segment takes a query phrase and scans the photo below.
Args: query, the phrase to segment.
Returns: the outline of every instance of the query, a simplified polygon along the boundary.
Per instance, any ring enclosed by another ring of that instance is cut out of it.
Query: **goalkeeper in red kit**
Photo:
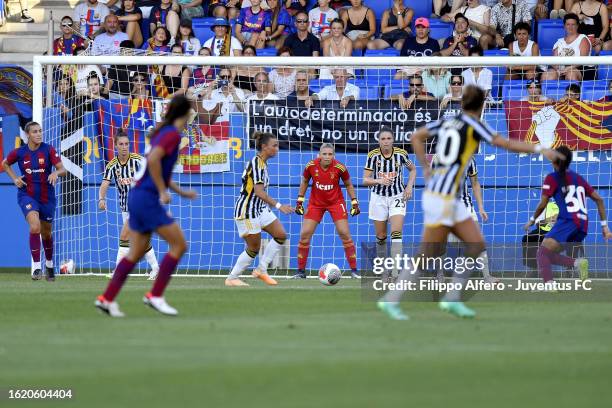
[[[326,143],[321,146],[318,158],[309,162],[305,167],[299,190],[296,208],[296,214],[304,215],[298,247],[298,270],[294,278],[306,278],[305,270],[309,252],[311,239],[318,225],[321,221],[326,211],[330,213],[339,236],[343,243],[345,254],[351,269],[351,277],[360,278],[357,268],[356,249],[349,230],[348,215],[345,199],[340,186],[341,178],[351,199],[351,207],[350,212],[352,216],[360,214],[359,205],[353,185],[346,167],[334,158],[335,154],[333,145]],[[312,178],[312,189],[307,210],[304,209],[304,197]]]

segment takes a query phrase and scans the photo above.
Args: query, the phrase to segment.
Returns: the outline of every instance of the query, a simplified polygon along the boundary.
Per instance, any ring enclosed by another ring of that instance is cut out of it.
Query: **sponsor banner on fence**
[[[437,101],[416,101],[409,110],[402,110],[396,102],[379,100],[351,101],[346,108],[341,108],[338,101],[317,101],[308,109],[300,102],[291,104],[284,101],[265,101],[250,103],[248,109],[248,127],[249,135],[256,131],[271,132],[279,137],[280,149],[317,150],[322,143],[332,143],[340,152],[366,152],[378,146],[378,132],[383,125],[391,128],[394,133],[396,146],[410,150],[410,136],[417,129],[439,117],[439,105]]]

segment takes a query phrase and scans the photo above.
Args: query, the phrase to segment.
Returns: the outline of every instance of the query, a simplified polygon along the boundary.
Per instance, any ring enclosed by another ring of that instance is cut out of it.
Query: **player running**
[[[402,233],[406,211],[406,202],[412,198],[414,185],[416,178],[416,167],[409,158],[405,150],[393,146],[393,131],[387,127],[383,127],[379,132],[379,147],[369,152],[363,175],[363,184],[370,188],[369,217],[374,223],[377,245],[376,253],[378,258],[386,257],[388,223],[391,223],[391,257],[394,258],[402,253]],[[403,167],[408,169],[409,175],[407,187],[404,183],[403,174]],[[383,276],[383,279],[388,280],[391,276]],[[392,277],[397,278],[395,270]]]
[[[285,214],[291,214],[294,210],[291,206],[282,204],[268,195],[269,176],[267,162],[271,158],[277,155],[279,148],[278,140],[273,134],[256,132],[253,136],[258,153],[248,163],[243,172],[241,190],[234,211],[234,217],[240,237],[245,240],[246,248],[239,256],[231,272],[225,281],[225,286],[250,286],[240,279],[241,274],[250,266],[260,250],[261,242],[261,230],[265,231],[272,236],[273,240],[268,244],[260,258],[259,266],[253,271],[252,276],[258,278],[268,285],[277,285],[277,281],[270,277],[267,272],[267,268],[283,245],[287,237],[284,227],[269,207],[273,207]]]
[[[467,186],[467,179],[469,178],[473,193],[477,203],[480,216],[484,222],[488,222],[488,215],[484,208],[484,204],[481,186],[478,179],[478,172],[474,158],[473,156],[470,160],[461,188],[461,195],[460,200],[465,206],[474,222],[478,225],[478,219],[472,198]],[[483,267],[482,272],[484,281],[488,283],[496,283],[500,280],[490,275],[487,250],[484,250],[482,262]],[[457,243],[461,241],[453,234],[450,233],[448,239],[448,243]],[[443,269],[438,269],[437,274],[438,281],[443,282],[445,279]],[[441,165],[439,161],[435,155],[432,161],[432,170]],[[445,258],[445,254],[440,257]]]
[[[335,151],[333,145],[325,142],[320,148],[319,157],[306,165],[300,185],[295,212],[300,215],[304,215],[298,247],[298,271],[292,278],[306,278],[305,270],[309,252],[311,239],[318,225],[321,221],[326,211],[330,213],[339,236],[342,241],[346,257],[351,269],[351,277],[360,278],[357,268],[356,249],[350,233],[344,195],[340,187],[341,178],[351,199],[351,215],[355,216],[360,213],[359,204],[347,168],[335,159]],[[310,179],[314,180],[307,210],[304,211],[304,197],[308,187]]]
[[[117,254],[116,265],[129,251],[129,228],[128,221],[129,217],[128,206],[128,194],[135,175],[140,167],[142,156],[129,152],[129,139],[126,133],[122,130],[114,137],[114,144],[117,149],[117,156],[108,163],[105,169],[102,182],[99,191],[99,197],[98,206],[100,210],[107,211],[106,195],[111,182],[114,181],[116,187],[119,195],[119,201],[123,223],[119,239],[119,248]],[[145,258],[151,267],[151,272],[148,280],[154,280],[157,276],[159,267],[154,250],[149,242],[145,254]]]
[[[566,146],[560,146],[556,150],[566,158],[555,160],[552,164],[555,171],[547,175],[542,186],[542,196],[533,216],[525,226],[526,231],[533,225],[535,220],[545,209],[552,196],[559,209],[557,220],[552,228],[545,236],[537,253],[537,260],[538,268],[545,283],[553,281],[552,265],[559,265],[576,268],[580,274],[580,279],[584,280],[588,278],[588,261],[585,257],[576,259],[559,254],[563,249],[563,245],[567,243],[581,243],[587,235],[588,219],[586,196],[596,202],[604,239],[611,239],[612,235],[607,224],[606,213],[603,199],[583,177],[569,169],[572,158],[572,151]]]
[[[481,140],[510,151],[529,153],[541,153],[550,160],[560,158],[561,154],[541,146],[504,138],[494,132],[485,124],[480,121],[485,99],[485,91],[474,85],[468,85],[464,90],[462,102],[462,114],[450,119],[432,122],[412,134],[412,143],[415,154],[423,169],[426,186],[422,201],[425,228],[423,233],[420,253],[427,259],[439,257],[441,248],[445,245],[447,237],[451,232],[466,244],[464,256],[473,262],[464,264],[478,264],[474,260],[484,257],[485,244],[480,230],[471,217],[466,207],[460,200],[460,186],[472,156],[477,149]],[[460,317],[472,318],[476,313],[461,302],[461,290],[456,289],[447,291],[439,305],[441,309]],[[400,287],[388,292],[376,305],[393,320],[407,320],[408,316],[398,306],[403,293]],[[437,137],[436,151],[440,165],[432,170],[428,166],[425,153],[425,141],[430,137]],[[418,278],[421,271],[410,264],[400,274],[398,282],[408,282]],[[455,275],[452,280],[462,288],[472,271],[467,267],[466,273]]]
[[[135,183],[128,197],[130,240],[129,252],[118,264],[104,294],[95,299],[95,307],[113,317],[123,317],[115,298],[138,261],[143,257],[150,243],[152,233],[156,232],[169,244],[169,250],[162,260],[157,277],[150,292],[143,299],[144,303],[162,314],[174,316],[178,314],[176,309],[167,304],[163,296],[164,291],[180,259],[187,249],[187,244],[180,227],[163,206],[171,202],[168,188],[185,198],[194,199],[198,194],[194,191],[182,190],[171,178],[173,168],[178,158],[178,150],[181,139],[181,131],[185,126],[191,113],[191,103],[183,95],[174,97],[168,105],[164,119],[152,133],[149,151],[144,162],[135,177]]]
[[[39,123],[30,122],[25,125],[25,132],[28,137],[27,143],[10,152],[2,164],[3,168],[18,189],[17,197],[19,205],[28,223],[30,232],[29,239],[30,250],[33,262],[33,270],[31,276],[33,280],[40,280],[42,276],[41,255],[41,236],[45,257],[45,269],[47,281],[54,281],[53,248],[52,225],[56,206],[55,187],[58,178],[66,174],[59,155],[52,146],[42,141],[42,129]],[[18,177],[10,166],[17,163],[22,175]]]

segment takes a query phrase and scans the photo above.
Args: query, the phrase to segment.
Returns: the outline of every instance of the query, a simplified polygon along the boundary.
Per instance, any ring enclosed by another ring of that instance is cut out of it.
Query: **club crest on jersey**
[[[45,164],[45,159],[41,157],[41,158],[38,159],[39,165],[44,166]]]
[[[27,211],[28,210],[32,209],[32,205],[31,204],[27,204],[26,207]]]

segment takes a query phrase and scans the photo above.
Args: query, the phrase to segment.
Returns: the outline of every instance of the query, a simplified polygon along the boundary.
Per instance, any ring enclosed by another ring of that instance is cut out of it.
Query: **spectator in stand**
[[[293,56],[319,56],[320,50],[320,43],[316,36],[312,34],[308,31],[308,15],[304,12],[298,12],[295,19],[296,29],[295,33],[290,35],[285,39],[284,46],[288,47],[291,51]]]
[[[53,55],[73,55],[74,50],[78,47],[85,47],[85,41],[79,36],[73,33],[73,19],[69,16],[64,16],[61,21],[60,27],[61,27],[62,36],[54,40],[53,47]]]
[[[269,28],[269,34],[266,38],[266,47],[275,47],[279,49],[282,47],[287,36],[291,34],[294,27],[293,23],[293,19],[281,2],[283,0],[267,0],[270,7],[270,18],[267,24]]]
[[[256,48],[265,48],[266,37],[269,35],[269,29],[266,29],[266,24],[269,20],[270,12],[265,10],[261,7],[261,0],[251,0],[251,7],[243,8],[241,10],[235,26],[235,37],[244,45],[251,45]]]
[[[149,88],[149,79],[147,74],[143,72],[133,72],[130,84],[131,86],[129,95],[131,99],[147,99],[150,97]]]
[[[265,71],[257,74],[254,79],[255,87],[256,91],[252,94],[247,97],[245,101],[252,101],[275,100],[279,100],[278,96],[270,92],[270,85],[269,75]]]
[[[247,8],[252,6],[252,1],[250,0],[242,0],[241,3],[241,8]],[[270,10],[270,6],[268,4],[267,0],[261,0],[260,5],[263,10]]]
[[[240,0],[210,0],[208,8],[208,15],[214,17],[228,19],[233,19],[237,17],[239,13],[240,5]]]
[[[73,14],[73,20],[79,25],[79,30],[83,36],[92,39],[97,35],[106,16],[110,14],[110,11],[106,5],[98,2],[98,0],[86,0],[83,2],[78,4],[75,8]]]
[[[415,30],[416,36],[408,38],[404,43],[400,52],[400,56],[417,57],[438,55],[440,51],[440,47],[438,41],[429,37],[430,27],[429,19],[422,17],[416,19],[415,24]],[[398,70],[395,76],[395,79],[404,79],[411,78],[416,74],[420,73],[421,69],[417,67],[407,67]]]
[[[187,20],[191,21],[194,18],[204,17],[204,10],[202,6],[202,0],[177,0],[180,7],[180,15],[181,19]]]
[[[548,104],[553,104],[554,102],[553,100],[546,97],[542,94],[542,89],[541,82],[536,79],[532,79],[527,82],[526,86],[528,93],[528,95],[522,99],[523,101],[536,102],[545,102]]]
[[[580,19],[578,33],[587,35],[590,41],[595,54],[599,54],[602,49],[612,49],[612,41],[610,41],[610,22],[607,7],[599,0],[588,0],[576,2],[572,7],[571,12],[577,15]]]
[[[376,31],[376,17],[372,9],[363,5],[363,0],[351,0],[351,7],[342,10],[341,15],[341,19],[344,21],[346,34],[353,42],[353,49],[357,49],[362,50],[366,48],[368,43],[373,37]],[[354,21],[358,21],[358,23],[354,23]]]
[[[191,77],[191,71],[188,66],[170,64],[162,66],[160,74],[168,93],[165,99],[170,99],[177,95],[184,95],[188,89],[189,81]],[[176,44],[172,46],[171,51],[173,55],[183,55],[183,50],[181,44]]]
[[[495,45],[499,48],[508,48],[514,40],[513,29],[517,23],[525,23],[530,25],[532,18],[528,4],[523,0],[499,0],[499,3],[495,4],[491,9],[490,28],[490,34],[495,36]]]
[[[104,26],[105,32],[97,35],[93,42],[92,51],[92,55],[118,55],[119,53],[121,42],[130,39],[126,33],[120,31],[120,26],[118,17],[113,14],[109,14],[104,21]]]
[[[295,81],[295,90],[287,96],[287,100],[304,101],[309,100],[312,95],[312,92],[309,87],[309,80],[310,76],[307,70],[301,69],[296,72]]]
[[[55,82],[56,90],[54,94],[53,107],[59,108],[65,123],[72,118],[72,111],[77,102],[76,90],[73,82],[70,76],[58,73],[59,77]]]
[[[230,69],[224,67],[219,70],[217,77],[210,85],[204,95],[201,107],[197,104],[200,119],[200,123],[208,123],[229,122],[229,114],[235,112],[244,112],[245,92],[234,86]]]
[[[530,26],[526,23],[521,22],[516,24],[514,28],[514,35],[516,40],[509,45],[509,56],[539,56],[540,52],[538,44],[531,40],[529,38],[531,31]],[[537,72],[537,67],[532,65],[526,65],[524,66],[508,66],[506,78],[509,79],[532,79],[536,78]]]
[[[74,78],[75,90],[78,96],[84,96],[87,92],[87,79],[93,71],[100,79],[103,84],[104,82],[104,77],[100,68],[96,65],[90,65],[80,65],[72,66],[73,70],[70,75]],[[83,47],[77,47],[74,51],[74,55],[87,55],[87,49]]]
[[[553,56],[565,56],[569,57],[576,56],[587,56],[591,54],[591,45],[589,39],[583,34],[578,34],[579,18],[576,14],[571,13],[564,16],[564,20],[565,36],[557,40],[553,47]],[[541,80],[553,80],[562,79],[580,81],[584,78],[590,80],[594,79],[594,70],[590,67],[585,69],[583,66],[574,65],[572,66],[565,66],[549,67],[548,71],[542,73]]]
[[[415,101],[435,101],[437,100],[434,96],[427,92],[424,86],[423,78],[419,75],[414,75],[410,80],[409,86],[409,90],[397,95],[392,95],[390,99],[393,100],[397,100],[401,109],[410,109],[412,105]]]
[[[210,66],[200,66],[202,65],[196,67],[193,71],[192,75],[194,79],[193,85],[188,88],[186,95],[190,100],[201,99],[201,96],[206,90],[215,78],[215,69]],[[198,56],[211,56],[211,49],[204,47],[202,47],[199,52]]]
[[[444,56],[469,56],[469,50],[478,45],[477,40],[471,35],[471,31],[469,27],[469,21],[462,13],[457,13],[454,18],[455,22],[453,34],[444,41],[440,54]]]
[[[450,92],[444,96],[440,104],[440,110],[443,110],[447,108],[450,103],[454,102],[460,102],[462,99],[463,84],[464,86],[463,77],[460,75],[452,75],[450,82]]]
[[[106,90],[109,94],[111,99],[130,95],[135,73],[140,73],[147,76],[148,67],[140,65],[112,65],[108,68],[107,75],[108,79],[106,85]],[[135,44],[130,40],[126,40],[120,43],[120,54],[125,56],[134,55]]]
[[[330,0],[318,0],[319,7],[312,9],[308,14],[308,20],[309,22],[308,31],[314,35],[317,39],[321,40],[330,35],[331,22],[339,17],[338,13],[333,9],[329,7]]]
[[[332,57],[351,56],[353,49],[353,42],[348,37],[344,35],[344,22],[340,19],[335,19],[331,24],[331,34],[322,41],[321,44],[323,55],[327,57]],[[333,77],[330,68],[321,68],[319,78],[322,79],[332,79]],[[351,76],[355,75],[353,69],[347,71]]]
[[[433,18],[438,19],[448,13],[449,14],[454,15],[460,7],[464,6],[464,0],[433,0],[433,12],[431,16]]]
[[[530,7],[530,10],[534,19],[538,21],[544,19],[549,19],[548,6],[549,3],[548,0],[527,0]]]
[[[598,102],[612,102],[612,80],[610,80],[609,83],[608,91],[608,95],[605,96],[599,99]]]
[[[108,93],[101,93],[105,90],[101,86],[100,82],[100,78],[94,72],[87,77],[87,92],[86,96],[89,103],[93,100],[98,99],[108,99]]]
[[[136,0],[123,0],[121,9],[114,14],[118,17],[121,30],[127,34],[130,40],[134,42],[136,48],[139,48],[143,42],[143,37],[140,26],[140,23],[143,17],[141,9],[136,6]]]
[[[564,96],[557,102],[559,102],[564,103],[562,102],[575,101],[580,101],[581,93],[581,86],[576,83],[570,83],[566,88]]]
[[[216,18],[211,28],[215,35],[204,43],[204,47],[210,48],[213,56],[238,56],[242,55],[243,48],[238,39],[231,35],[231,25],[223,18]]]
[[[573,6],[574,0],[553,0],[553,7],[550,13],[550,19],[563,19],[567,13],[571,10],[572,6]]]
[[[233,82],[237,88],[239,88],[250,93],[255,91],[254,79],[257,74],[261,72],[265,72],[264,68],[260,66],[255,67],[251,66],[240,65],[234,69],[233,78]],[[249,57],[253,57],[257,56],[256,49],[250,45],[246,45],[243,50],[242,56]]]
[[[160,4],[151,8],[149,19],[150,33],[154,33],[158,27],[165,27],[169,33],[168,41],[176,36],[178,32],[180,21],[177,7],[173,7],[173,3],[172,0],[160,0]]]
[[[483,49],[487,49],[491,46],[495,46],[495,40],[494,36],[490,35],[490,16],[491,10],[488,6],[481,4],[479,0],[467,0],[467,5],[457,10],[456,12],[447,14],[442,17],[442,20],[449,22],[453,21],[454,18],[457,13],[462,13],[469,20],[469,24],[472,31],[472,35],[479,43]]]
[[[340,108],[345,108],[351,100],[359,100],[360,88],[353,84],[348,83],[349,74],[346,69],[335,69],[332,73],[334,80],[334,84],[323,87],[318,93],[314,93],[308,100],[305,100],[305,107],[311,107],[314,100],[340,100]]]
[[[152,37],[148,40],[144,42],[141,48],[142,49],[148,52],[170,52],[170,48],[168,44],[170,40],[170,34],[167,28],[163,26],[158,26],[153,32]]]
[[[198,55],[201,45],[200,40],[194,35],[192,25],[192,21],[188,19],[182,19],[179,26],[179,34],[177,38],[176,42],[181,45],[183,49],[183,53],[186,55]]]
[[[295,89],[296,73],[296,69],[288,67],[280,67],[272,70],[269,75],[269,78],[273,86],[274,93],[280,98],[284,99]],[[291,57],[291,50],[287,47],[283,47],[277,51],[277,56],[286,57]]]
[[[113,14],[120,10],[121,0],[97,0],[101,3],[105,4],[109,9],[112,14]]]
[[[329,5],[332,9],[337,11],[350,7],[350,0],[330,0]]]
[[[368,42],[367,48],[375,50],[391,47],[401,50],[405,39],[410,38],[411,30],[410,26],[414,14],[414,10],[404,5],[405,0],[394,0],[392,7],[383,12],[381,23],[381,37]]]
[[[282,0],[284,3],[285,7],[290,15],[294,16],[300,11],[306,11],[306,9],[308,1],[306,0]]]
[[[29,15],[28,8],[28,0],[19,0],[19,4],[21,12],[20,19],[19,21],[22,23],[34,23],[34,19]],[[1,18],[0,19],[0,27],[5,23],[5,12],[6,2],[0,2],[0,7],[4,8],[0,13]]]
[[[462,73],[464,80],[465,85],[476,85],[485,91],[487,98],[490,96],[490,92],[492,88],[492,71],[488,68],[480,66],[475,66],[469,68]],[[470,50],[470,57],[478,57],[483,56],[483,50],[481,47],[477,46]]]
[[[448,94],[450,85],[451,73],[450,71],[444,68],[431,68],[422,72],[422,79],[426,92],[437,99],[441,99]]]

